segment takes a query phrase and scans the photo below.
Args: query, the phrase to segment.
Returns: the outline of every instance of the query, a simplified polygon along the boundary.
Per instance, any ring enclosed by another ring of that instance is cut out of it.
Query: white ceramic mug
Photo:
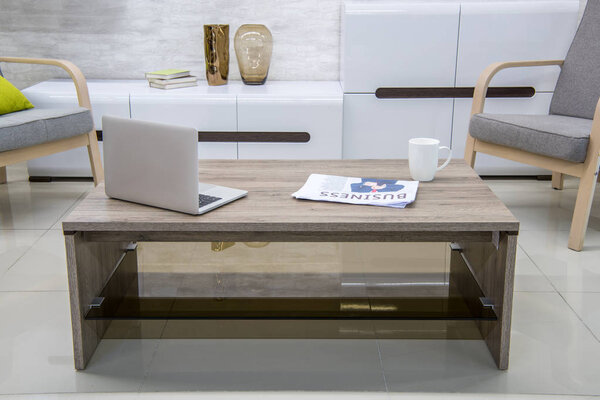
[[[422,181],[429,181],[433,180],[436,172],[447,166],[450,161],[452,153],[450,148],[446,146],[440,146],[440,141],[433,138],[414,138],[409,140],[409,167],[411,176],[413,180]],[[438,167],[438,154],[440,149],[446,149],[449,153],[447,160],[442,165]]]

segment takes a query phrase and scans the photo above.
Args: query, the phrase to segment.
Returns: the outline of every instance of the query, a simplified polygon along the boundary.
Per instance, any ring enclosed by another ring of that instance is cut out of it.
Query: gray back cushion
[[[583,118],[592,119],[600,94],[600,0],[587,0],[587,5],[577,32],[565,59],[557,84],[550,108],[550,113]]]

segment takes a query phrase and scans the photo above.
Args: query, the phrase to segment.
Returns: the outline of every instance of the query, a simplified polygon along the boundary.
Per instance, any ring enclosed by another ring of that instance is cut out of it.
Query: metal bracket
[[[96,308],[101,308],[102,305],[105,299],[105,297],[94,297],[89,305],[90,310],[91,309]]]
[[[135,242],[132,242],[128,243],[125,249],[126,252],[135,251],[137,248],[137,243]]]
[[[457,243],[456,242],[452,242],[451,244],[450,242],[450,247],[452,251],[462,251],[462,247]]]
[[[496,249],[496,251],[499,247],[500,236],[500,232],[498,231],[493,231],[492,234],[492,243]]]
[[[484,308],[489,308],[494,311],[495,311],[495,306],[491,298],[485,297],[480,297],[479,299],[481,303]]]

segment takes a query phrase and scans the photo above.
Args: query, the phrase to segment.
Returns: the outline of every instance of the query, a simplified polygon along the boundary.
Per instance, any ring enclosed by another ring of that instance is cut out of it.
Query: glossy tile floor
[[[247,398],[416,398],[420,399],[463,398],[459,393],[469,393],[468,398],[508,398],[523,399],[527,394],[600,396],[600,194],[597,190],[584,251],[579,253],[568,250],[566,246],[577,181],[568,180],[564,191],[552,191],[549,182],[530,180],[487,180],[488,184],[522,222],[518,253],[510,364],[509,371],[497,371],[484,342],[471,340],[325,339],[103,339],[86,371],[76,372],[73,368],[64,248],[60,228],[60,221],[93,185],[84,182],[28,183],[22,165],[9,169],[10,182],[0,188],[0,398],[62,398],[64,393],[142,392],[119,396],[125,398],[243,398],[241,393],[207,393],[216,391],[251,392]],[[148,395],[157,392],[199,391],[192,393]],[[17,396],[20,394],[56,394],[51,396]],[[286,391],[276,395],[254,391]],[[312,394],[298,394],[293,391],[320,391]],[[105,398],[83,394],[80,398]],[[404,396],[408,392],[422,392],[418,395]]]

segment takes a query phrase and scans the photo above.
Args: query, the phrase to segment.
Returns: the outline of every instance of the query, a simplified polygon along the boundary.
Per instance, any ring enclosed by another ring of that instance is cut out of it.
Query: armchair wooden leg
[[[468,134],[466,143],[464,159],[470,166],[472,169],[474,166],[476,157],[476,153],[474,149],[475,141],[473,137]]]
[[[6,166],[2,167],[0,167],[0,184],[3,184],[7,182],[7,179]]]
[[[90,163],[91,168],[95,186],[104,181],[104,175],[102,163],[98,144],[96,136],[96,131],[94,130],[88,134],[89,142],[87,146]]]
[[[564,175],[561,173],[557,172],[553,172],[552,175],[552,188],[558,190],[562,190],[564,187]]]
[[[587,168],[584,174],[580,179],[579,187],[570,231],[568,247],[573,250],[578,251],[582,250],[585,235],[588,223],[597,179],[599,160],[595,160],[594,164],[591,168]]]

